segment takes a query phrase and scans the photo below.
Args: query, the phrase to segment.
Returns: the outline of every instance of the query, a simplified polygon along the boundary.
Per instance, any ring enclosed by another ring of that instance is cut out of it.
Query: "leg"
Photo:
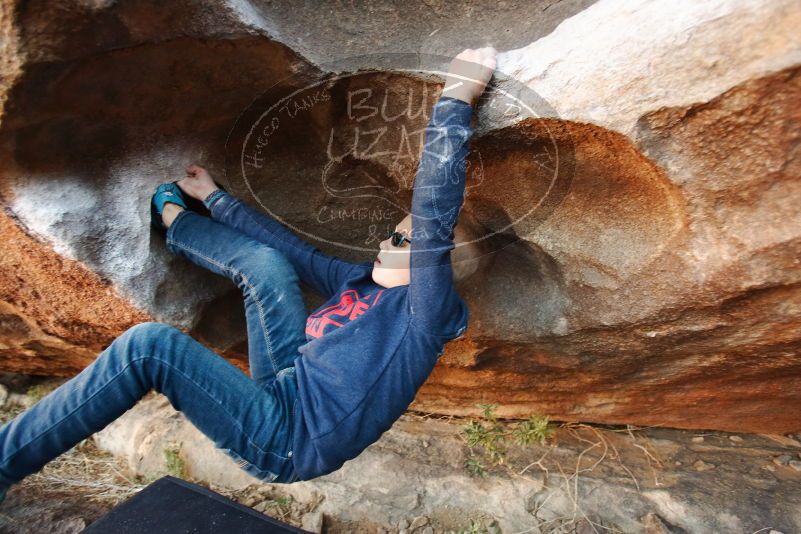
[[[182,413],[217,445],[236,459],[243,458],[248,463],[239,465],[252,473],[257,473],[266,480],[290,481],[295,477],[291,464],[291,434],[292,402],[274,388],[262,388],[231,364],[187,335],[168,325],[157,323],[143,323],[128,330],[103,351],[93,363],[0,429],[0,490],[39,470],[48,462],[108,425],[136,404],[151,388],[166,395],[174,407]]]
[[[170,225],[167,234],[167,246],[175,254],[184,256],[199,265],[229,278],[244,292],[247,323],[250,371],[254,380],[262,386],[274,379],[279,371],[294,365],[298,347],[305,342],[305,323],[307,315],[297,274],[292,266],[282,253],[231,228],[190,211],[181,211]]]

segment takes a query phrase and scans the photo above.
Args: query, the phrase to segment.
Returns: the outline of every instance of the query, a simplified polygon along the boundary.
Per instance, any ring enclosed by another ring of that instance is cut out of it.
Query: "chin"
[[[384,271],[381,267],[376,267],[374,266],[372,270],[372,278],[374,282],[378,284],[386,287],[388,284],[388,279],[387,281]]]
[[[401,285],[405,285],[409,284],[409,278],[408,273],[399,273],[395,270],[387,268],[377,267],[374,266],[372,270],[372,278],[374,282],[384,287],[389,288],[395,287]]]

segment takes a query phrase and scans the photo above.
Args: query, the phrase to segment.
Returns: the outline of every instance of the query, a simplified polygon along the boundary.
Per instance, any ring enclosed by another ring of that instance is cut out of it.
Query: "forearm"
[[[425,257],[424,252],[436,252],[439,258],[445,256],[445,247],[453,248],[453,232],[463,200],[465,186],[468,145],[473,130],[470,124],[473,108],[466,103],[443,96],[434,106],[425,137],[425,143],[415,180],[412,203],[412,242],[421,245],[412,249],[412,266],[426,266],[419,261]]]
[[[432,116],[426,131],[426,140],[415,181],[412,204],[412,233],[410,299],[414,318],[418,324],[431,331],[447,330],[452,324],[453,315],[459,311],[460,299],[454,290],[450,254],[454,246],[454,230],[463,201],[465,186],[468,145],[474,129],[470,126],[473,109],[467,102],[442,96],[433,109]]]

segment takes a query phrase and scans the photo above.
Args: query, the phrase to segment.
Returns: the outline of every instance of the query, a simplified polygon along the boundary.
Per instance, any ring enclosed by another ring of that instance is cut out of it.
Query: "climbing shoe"
[[[176,182],[160,184],[156,189],[151,200],[151,226],[162,231],[166,231],[167,229],[162,220],[162,214],[164,206],[168,201],[184,208],[188,209],[187,203],[183,193]]]

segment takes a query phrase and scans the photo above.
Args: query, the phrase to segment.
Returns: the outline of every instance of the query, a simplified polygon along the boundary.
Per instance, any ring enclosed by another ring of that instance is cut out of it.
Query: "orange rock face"
[[[4,214],[0,218],[0,239],[3,244],[3,252],[0,258],[0,355],[3,371],[60,376],[73,374],[92,362],[98,352],[129,327],[140,322],[152,320],[148,315],[118,296],[109,285],[79,263],[62,257],[24,233],[11,218]]]
[[[793,2],[686,6],[669,13],[675,25],[664,25],[666,4],[639,2],[623,15],[602,0],[566,20],[548,36],[533,43],[510,43],[499,58],[499,69],[548,100],[548,113],[509,115],[491,97],[477,109],[477,135],[472,139],[468,188],[465,207],[494,237],[495,249],[458,288],[472,310],[466,337],[451,343],[411,408],[445,414],[479,414],[477,403],[497,403],[500,417],[524,417],[539,412],[558,420],[779,433],[801,431],[801,287],[801,69],[796,56],[801,9]],[[354,121],[346,98],[359,90],[389,95],[389,116],[403,109],[403,95],[436,95],[438,84],[375,64],[374,72],[328,80],[329,99],[282,127],[258,176],[246,184],[226,159],[241,140],[236,126],[271,85],[290,92],[317,81],[334,55],[329,40],[339,35],[322,20],[316,36],[294,36],[291,16],[215,6],[73,5],[26,7],[7,2],[0,23],[7,51],[1,79],[0,176],[4,213],[0,218],[0,369],[65,376],[77,372],[120,332],[140,321],[159,320],[180,326],[245,370],[246,345],[241,298],[233,284],[168,255],[161,237],[147,229],[149,191],[166,177],[177,179],[186,163],[201,161],[234,193],[280,211],[285,221],[315,236],[320,249],[356,262],[372,257],[364,226],[403,219],[416,162],[393,159],[409,133],[425,126],[425,115],[390,127],[381,141],[326,166],[329,143],[341,148],[359,131],[377,131],[388,119],[382,114]],[[366,178],[388,190],[386,197],[355,204],[352,198],[330,195]],[[363,53],[382,45],[372,33],[341,43],[341,55]],[[562,189],[551,191],[541,155],[561,155]],[[531,210],[535,198],[545,198],[545,209]],[[552,20],[542,26],[544,36],[555,26]],[[310,310],[320,301],[309,293]],[[509,12],[507,26],[520,19]]]

